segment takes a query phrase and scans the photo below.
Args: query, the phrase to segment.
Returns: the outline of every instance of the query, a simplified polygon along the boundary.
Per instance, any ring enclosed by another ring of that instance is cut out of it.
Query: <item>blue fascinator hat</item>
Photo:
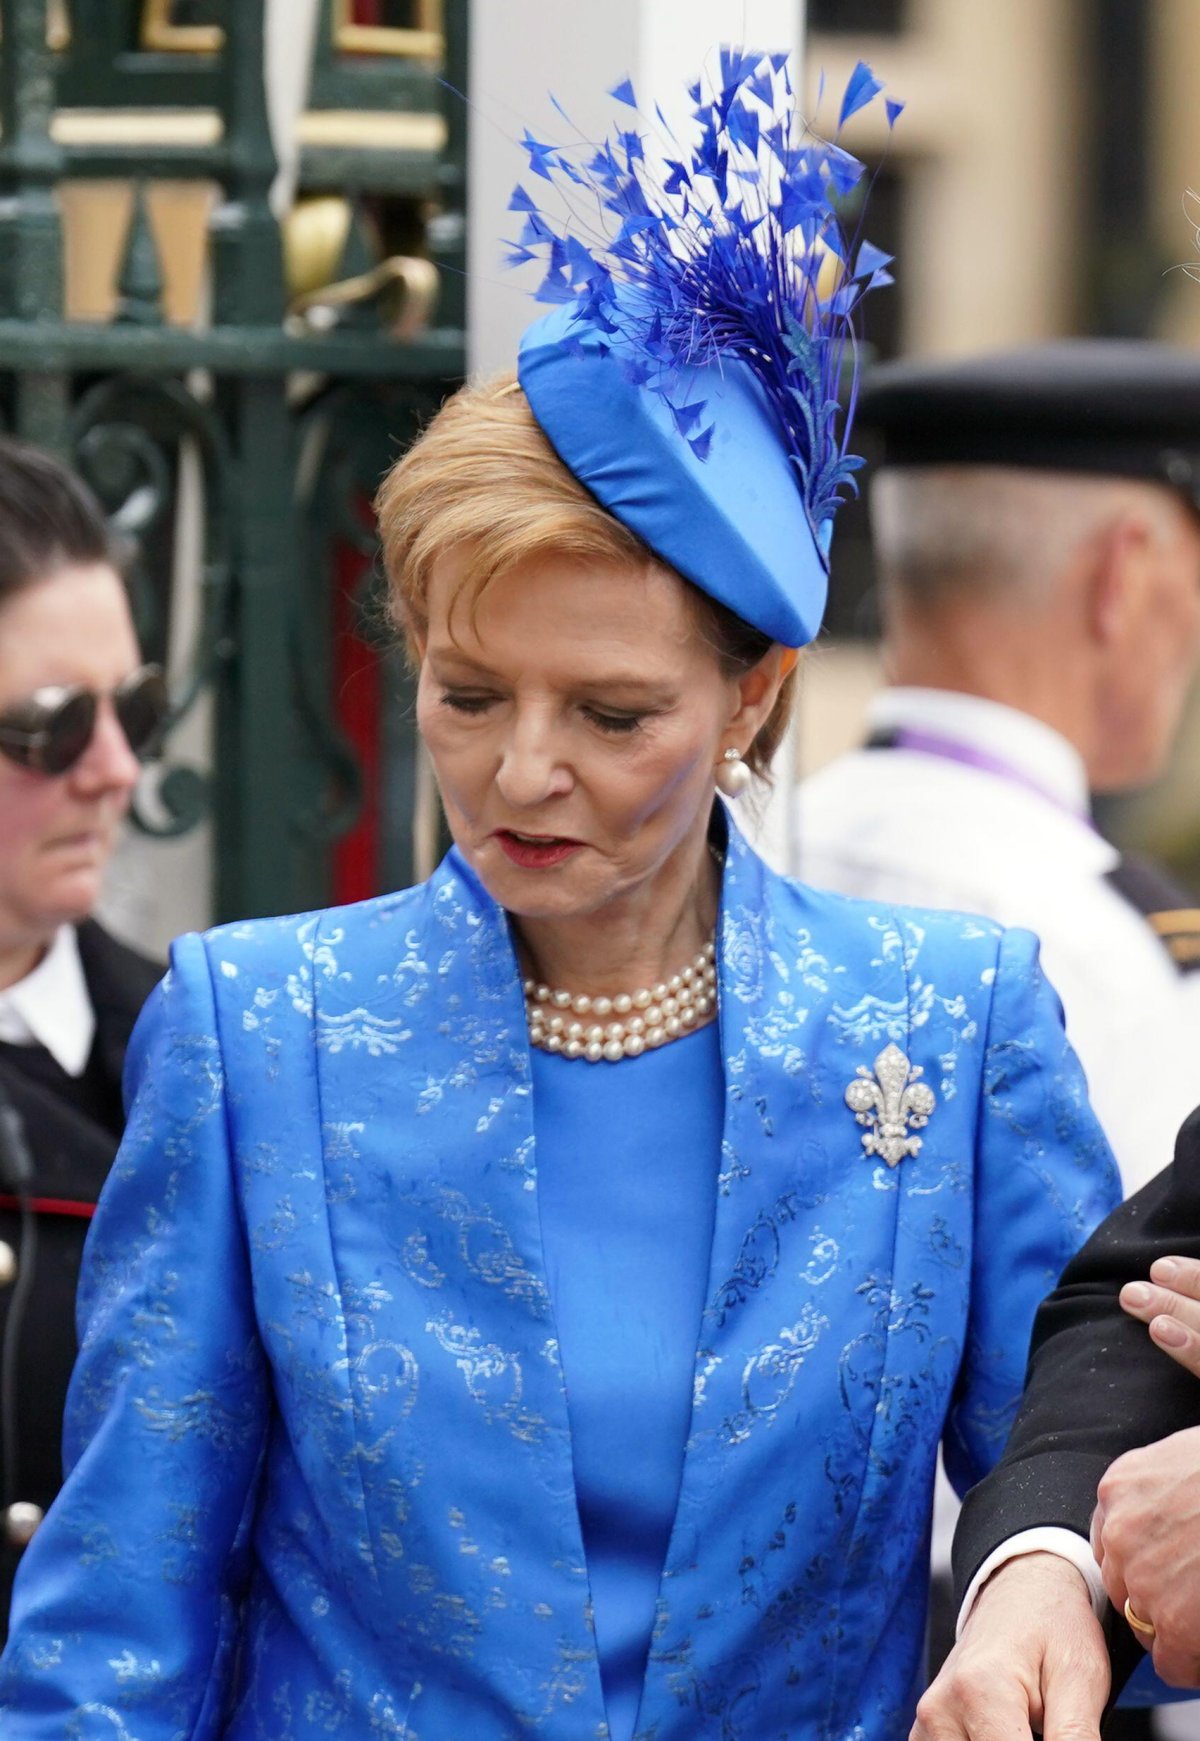
[[[567,468],[611,512],[682,576],[772,639],[796,648],[815,638],[825,606],[832,520],[863,462],[847,449],[856,390],[855,314],[863,293],[891,281],[888,256],[844,230],[837,209],[863,179],[864,166],[832,140],[817,139],[797,117],[787,58],[722,50],[716,94],[689,88],[699,138],[690,152],[682,151],[660,112],[646,125],[628,80],[609,93],[640,119],[596,146],[560,148],[524,135],[531,171],[566,195],[567,219],[550,219],[522,185],[509,204],[525,221],[508,263],[544,262],[537,299],[556,306],[526,332],[519,351],[518,376],[535,419]],[[880,81],[860,62],[842,100],[838,128],[881,93]],[[903,105],[887,101],[889,127]]]

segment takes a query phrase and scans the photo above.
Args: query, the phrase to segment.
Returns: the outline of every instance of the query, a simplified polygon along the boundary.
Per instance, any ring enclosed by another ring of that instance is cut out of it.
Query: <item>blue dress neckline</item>
[[[535,1051],[533,1081],[539,1212],[570,1422],[576,1491],[611,1741],[631,1741],[657,1612],[658,1594],[677,1506],[692,1409],[697,1345],[710,1259],[724,1110],[719,1028],[715,1023],[640,1058],[596,1065]]]

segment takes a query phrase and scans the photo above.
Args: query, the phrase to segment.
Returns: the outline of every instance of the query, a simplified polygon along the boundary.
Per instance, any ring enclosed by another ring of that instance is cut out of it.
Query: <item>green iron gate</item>
[[[183,56],[138,40],[139,0],[52,0],[49,33],[47,0],[0,0],[0,415],[12,432],[60,451],[77,463],[133,542],[132,574],[143,639],[156,656],[167,646],[182,475],[201,478],[200,626],[172,701],[174,727],[208,694],[216,705],[212,776],[174,761],[169,735],[151,832],[181,834],[210,814],[215,824],[215,918],[298,910],[331,898],[334,841],[353,824],[363,794],[362,766],[339,717],[331,626],[337,563],[356,551],[364,577],[353,603],[370,610],[372,537],[364,506],[387,461],[463,373],[465,104],[455,95],[466,83],[466,0],[446,0],[444,84],[433,66],[369,64],[372,88],[391,90],[394,104],[442,109],[446,146],[426,168],[417,244],[440,271],[436,323],[408,341],[395,338],[369,300],[323,330],[289,319],[281,230],[268,198],[276,171],[264,90],[264,0],[225,0],[200,10],[220,27],[201,32],[204,51]],[[138,189],[112,322],[70,321],[65,314],[61,183],[102,178],[131,181]],[[161,266],[142,195],[145,182],[164,179],[213,181],[219,190],[208,231],[212,316],[201,328],[168,324],[163,315]],[[63,112],[106,105],[215,110],[211,140],[168,145],[73,143]],[[317,181],[370,195],[380,158],[325,151],[317,157]],[[414,744],[403,714],[393,710],[382,722],[399,791],[411,790]],[[406,875],[403,803],[392,833],[391,874]],[[362,266],[360,230],[352,224],[343,275]],[[421,193],[421,165],[400,166]],[[323,0],[322,33],[335,0]]]

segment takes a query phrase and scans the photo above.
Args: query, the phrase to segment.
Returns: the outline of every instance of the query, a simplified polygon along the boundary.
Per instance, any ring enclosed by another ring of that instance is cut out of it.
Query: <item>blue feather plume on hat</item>
[[[722,49],[716,93],[707,98],[700,82],[688,90],[700,136],[690,152],[682,151],[658,109],[656,133],[618,129],[601,145],[561,147],[524,135],[530,171],[567,194],[567,221],[550,218],[523,185],[515,189],[508,208],[523,215],[523,230],[507,256],[510,266],[543,260],[546,272],[535,294],[544,303],[576,303],[580,322],[612,337],[629,377],[665,398],[680,434],[704,460],[713,434],[703,398],[681,403],[673,379],[678,368],[736,359],[751,367],[778,415],[814,537],[824,549],[831,520],[863,462],[846,448],[856,392],[856,313],[863,294],[891,282],[889,256],[844,230],[837,207],[864,177],[864,165],[836,142],[846,121],[878,97],[884,88],[864,63],[857,64],[844,93],[835,137],[821,140],[798,118],[786,54],[760,55]],[[636,113],[637,97],[628,79],[609,93]],[[889,129],[904,105],[885,100]],[[849,369],[850,383],[845,414],[838,399]],[[584,197],[601,224],[580,212]]]

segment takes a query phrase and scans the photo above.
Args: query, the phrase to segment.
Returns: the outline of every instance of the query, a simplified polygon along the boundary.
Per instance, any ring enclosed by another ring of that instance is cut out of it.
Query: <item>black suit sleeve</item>
[[[1200,1108],[1185,1122],[1177,1141],[1174,1163],[1104,1221],[1066,1270],[1059,1285],[1041,1307],[1034,1328],[1024,1402],[1000,1464],[968,1495],[954,1542],[955,1583],[959,1602],[981,1562],[999,1545],[1022,1530],[1044,1525],[1061,1525],[1087,1537],[1098,1483],[1110,1463],[1125,1452],[1200,1423],[1200,1382],[1151,1344],[1145,1326],[1122,1312],[1117,1296],[1125,1282],[1146,1277],[1152,1261],[1169,1253],[1200,1259]],[[1114,1665],[1127,1673],[1142,1655],[1137,1649],[1127,1662]]]

